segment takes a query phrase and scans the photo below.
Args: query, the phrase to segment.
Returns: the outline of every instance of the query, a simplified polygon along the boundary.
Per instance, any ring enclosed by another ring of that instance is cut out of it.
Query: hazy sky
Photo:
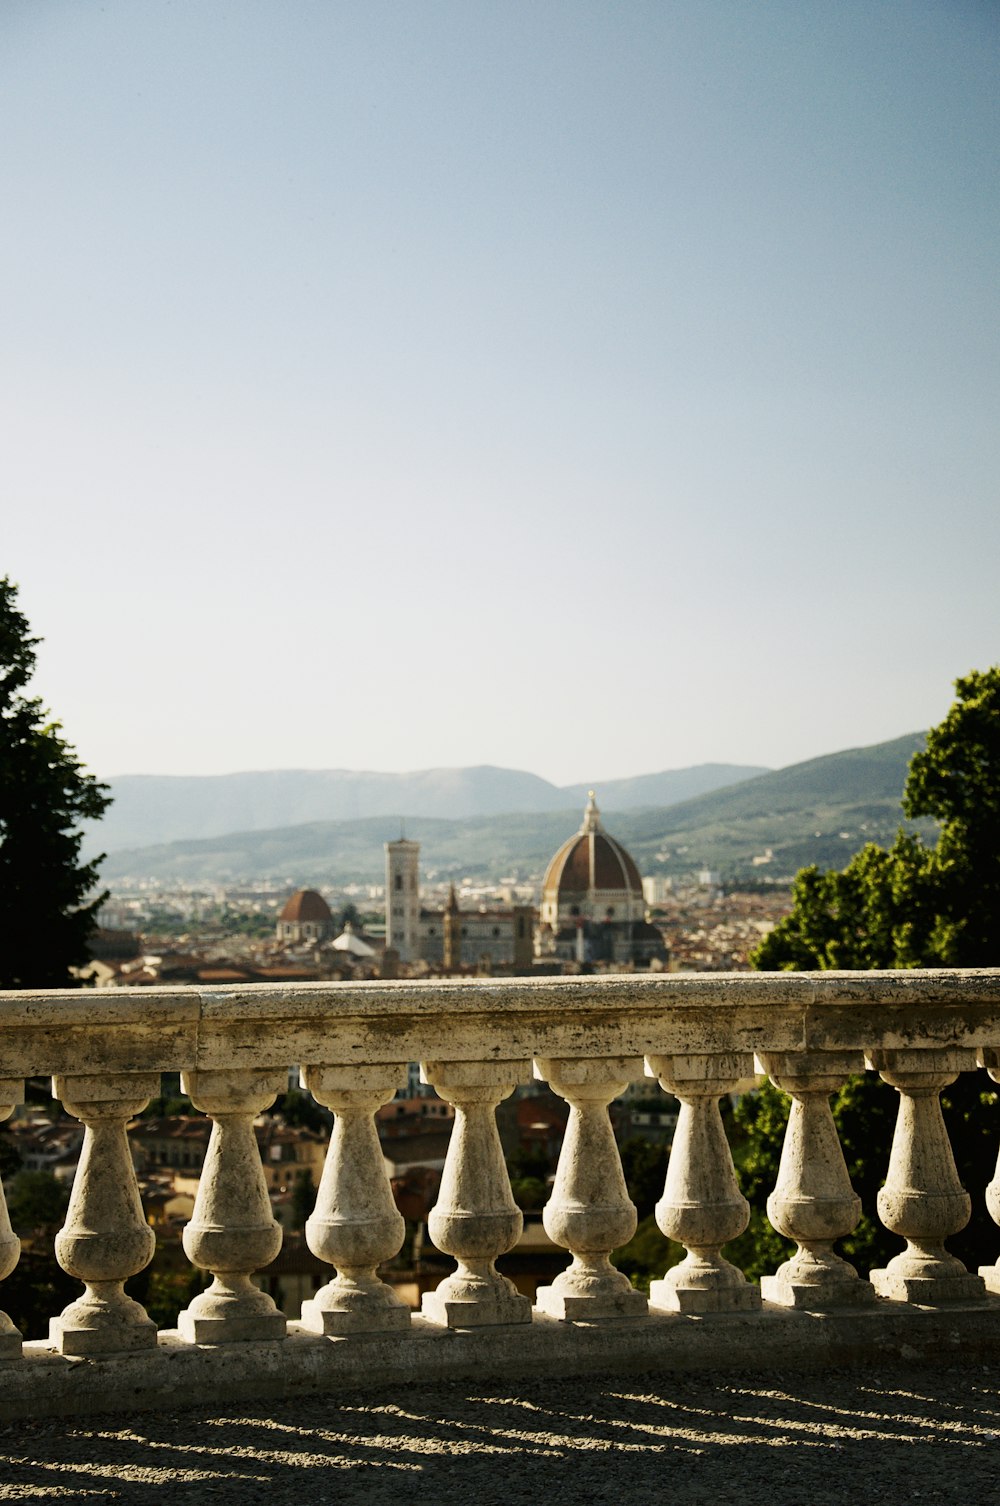
[[[560,784],[715,760],[777,765],[902,734],[941,719],[956,675],[1000,660],[998,10],[993,0],[112,0],[5,0],[0,11],[0,139],[3,445],[0,558],[43,645],[36,687],[96,772],[208,772],[287,766],[402,769],[487,762],[529,768]]]

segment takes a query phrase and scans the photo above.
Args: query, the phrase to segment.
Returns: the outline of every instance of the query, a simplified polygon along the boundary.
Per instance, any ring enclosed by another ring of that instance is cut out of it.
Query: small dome
[[[310,889],[301,889],[290,897],[282,910],[279,918],[280,922],[297,923],[310,922],[322,924],[332,924],[332,914],[326,902],[318,892]]]

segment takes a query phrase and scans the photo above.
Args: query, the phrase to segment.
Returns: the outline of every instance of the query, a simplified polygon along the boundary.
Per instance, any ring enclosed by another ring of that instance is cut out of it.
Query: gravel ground
[[[929,1370],[898,1367],[789,1376],[787,1386],[770,1377],[642,1376],[539,1381],[506,1386],[451,1383],[428,1390],[413,1386],[367,1395],[162,1414],[120,1414],[65,1423],[49,1420],[0,1426],[0,1499],[53,1502],[200,1503],[259,1506],[396,1506],[414,1495],[433,1503],[531,1503],[535,1506],[644,1506],[651,1501],[671,1506],[837,1506],[870,1502],[966,1502],[985,1506],[1000,1499],[1000,1365]]]

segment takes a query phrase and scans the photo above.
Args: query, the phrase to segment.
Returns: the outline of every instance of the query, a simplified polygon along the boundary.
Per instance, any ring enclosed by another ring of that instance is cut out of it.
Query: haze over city
[[[986,4],[658,3],[261,3],[11,4],[0,19],[0,103],[6,231],[0,255],[8,302],[0,380],[6,409],[3,560],[42,646],[36,688],[96,773],[211,773],[254,768],[413,769],[490,763],[529,770],[562,785],[721,760],[774,767],[927,727],[946,713],[955,676],[998,660],[997,9]]]

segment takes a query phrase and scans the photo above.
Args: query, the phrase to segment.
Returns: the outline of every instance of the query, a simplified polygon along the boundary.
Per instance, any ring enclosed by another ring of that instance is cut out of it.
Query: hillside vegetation
[[[841,752],[762,775],[670,805],[612,812],[606,825],[629,847],[643,872],[684,876],[706,864],[728,880],[789,878],[802,865],[840,866],[868,840],[889,841],[902,821],[900,798],[910,758],[923,744],[923,734],[911,734],[884,744]],[[400,819],[394,815],[355,820],[317,821],[159,845],[111,855],[102,870],[108,880],[154,876],[167,882],[209,883],[274,878],[297,883],[381,883],[384,870],[383,844],[400,836]],[[479,816],[458,820],[406,816],[406,835],[420,842],[424,877],[465,877],[495,881],[510,876],[539,878],[556,847],[580,825],[578,802],[556,811]],[[773,857],[765,865],[752,862],[769,849]],[[603,810],[613,810],[599,790]]]
[[[276,828],[319,822],[343,822],[379,817],[395,820],[428,817],[451,821],[521,812],[557,812],[584,806],[586,785],[558,787],[530,772],[488,766],[430,769],[407,773],[385,773],[342,770],[273,770],[210,776],[123,775],[111,781],[113,805],[100,824],[88,828],[89,850],[113,852],[194,838],[214,838],[236,832],[269,832]],[[757,767],[723,764],[704,765],[600,783],[601,808],[609,811],[646,806],[664,807],[765,772]]]

